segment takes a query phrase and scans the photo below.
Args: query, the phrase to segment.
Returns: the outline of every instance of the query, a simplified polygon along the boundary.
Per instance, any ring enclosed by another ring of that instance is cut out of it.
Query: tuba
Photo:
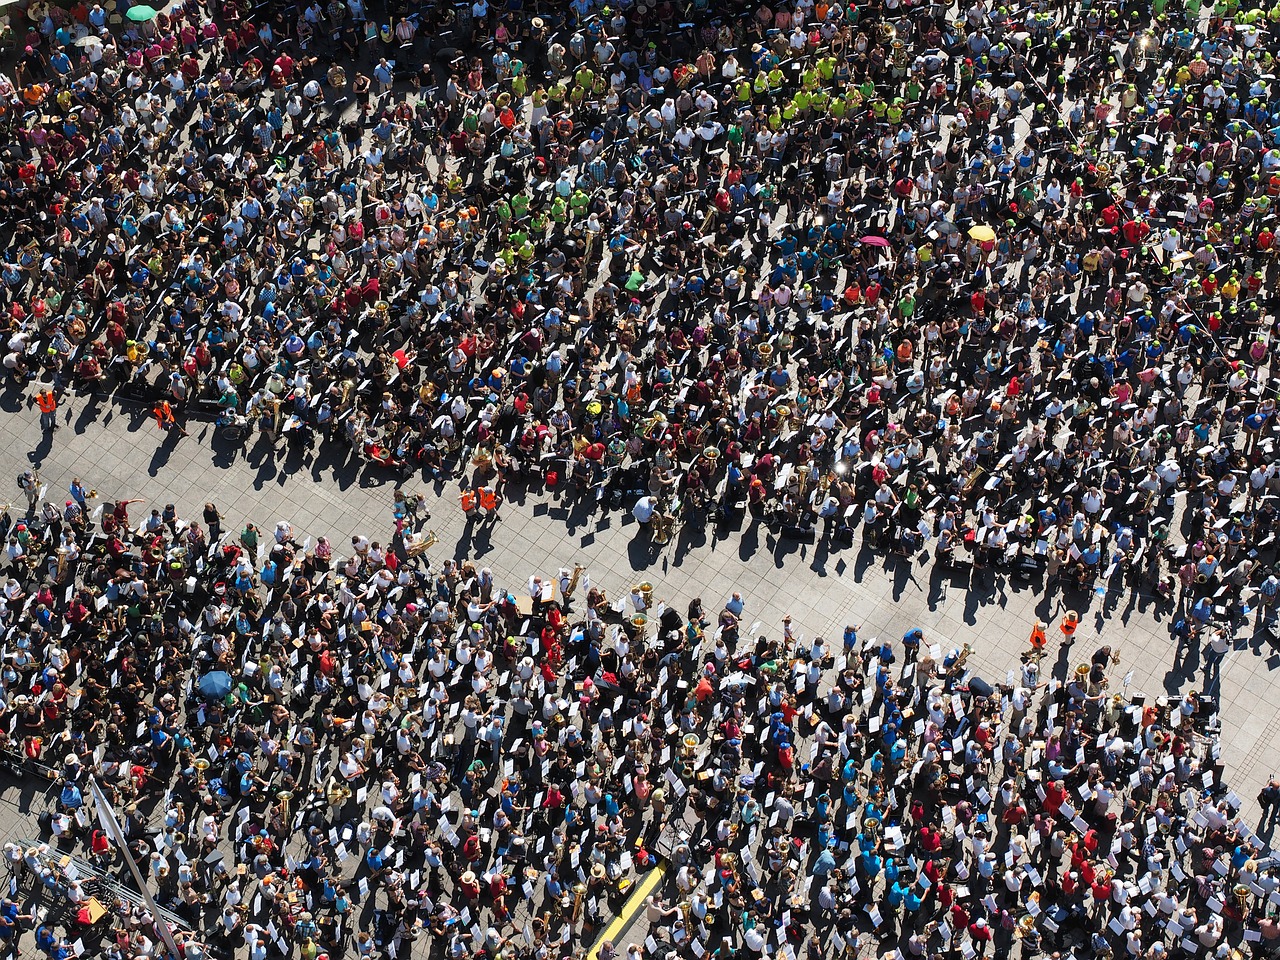
[[[210,761],[203,757],[198,757],[193,762],[193,767],[196,773],[196,781],[199,786],[203,787],[205,784],[205,775],[210,767]]]
[[[676,520],[673,514],[665,512],[659,512],[654,515],[653,521],[654,525],[654,541],[662,546],[669,543],[675,528]]]
[[[1248,913],[1248,902],[1251,891],[1244,883],[1234,885],[1233,892],[1237,907],[1242,916],[1242,920]]]
[[[634,588],[634,591],[642,596],[646,608],[652,605],[654,587],[649,581],[643,581]]]
[[[326,798],[330,806],[337,807],[343,805],[352,795],[351,787],[346,783],[331,779],[326,795]]]
[[[428,530],[424,538],[414,543],[406,549],[407,556],[414,557],[419,555],[439,542],[437,534],[432,530]]]

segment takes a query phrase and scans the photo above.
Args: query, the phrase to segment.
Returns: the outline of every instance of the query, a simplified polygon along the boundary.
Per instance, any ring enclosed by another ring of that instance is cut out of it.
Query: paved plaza
[[[863,549],[860,535],[844,548],[778,539],[765,525],[746,522],[738,532],[685,526],[665,549],[657,550],[625,509],[593,514],[561,504],[561,490],[523,492],[515,485],[496,525],[477,531],[460,511],[458,482],[430,486],[413,480],[405,486],[425,491],[439,543],[430,551],[432,558],[467,557],[491,568],[499,585],[521,585],[534,573],[552,577],[560,566],[585,565],[591,580],[618,598],[639,580],[651,581],[657,598],[682,609],[695,596],[716,610],[736,589],[747,602],[743,622],[777,634],[790,614],[796,635],[838,637],[846,624],[862,624],[861,637],[899,637],[914,624],[945,651],[969,643],[976,673],[998,683],[1017,665],[1036,615],[1055,625],[1067,605],[1060,591],[1015,582],[989,571],[946,577],[920,555],[912,562]],[[146,408],[100,398],[71,398],[59,412],[60,430],[41,436],[37,412],[14,391],[1,398],[7,432],[4,467],[10,477],[33,465],[58,500],[76,475],[105,498],[144,498],[137,510],[175,504],[180,516],[197,516],[206,499],[219,505],[229,530],[251,520],[264,530],[288,518],[301,538],[328,535],[339,554],[353,535],[389,538],[394,478],[379,469],[356,464],[340,441],[319,446],[315,455],[288,457],[283,445],[274,449],[256,434],[243,448],[212,439],[213,424],[194,420],[185,439],[158,434]],[[1119,648],[1121,661],[1111,676],[1128,680],[1127,694],[1159,697],[1204,684],[1200,652],[1194,649],[1176,666],[1169,611],[1138,594],[1070,597],[1070,605],[1081,604],[1082,624],[1075,647],[1060,654],[1053,675],[1060,679],[1104,642]],[[1252,622],[1244,627],[1220,671],[1225,779],[1243,800],[1246,817],[1256,819],[1255,795],[1274,770],[1273,745],[1280,730],[1280,657]],[[4,804],[5,817],[17,808]]]

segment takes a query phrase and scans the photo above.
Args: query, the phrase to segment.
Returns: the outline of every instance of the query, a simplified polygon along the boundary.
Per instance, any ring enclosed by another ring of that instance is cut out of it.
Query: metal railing
[[[140,893],[131,889],[82,858],[50,848],[37,853],[38,858],[44,866],[64,874],[68,865],[72,865],[78,878],[92,882],[107,896],[113,900],[118,898],[131,907],[142,907],[148,909]],[[171,911],[160,907],[156,920],[168,924],[173,930],[186,933],[193,932],[189,922]],[[44,846],[41,841],[26,839],[15,840],[27,851]]]

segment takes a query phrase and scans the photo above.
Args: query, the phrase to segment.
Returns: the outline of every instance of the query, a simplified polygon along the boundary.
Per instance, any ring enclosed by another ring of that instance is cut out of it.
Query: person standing
[[[57,397],[53,390],[49,387],[37,392],[35,396],[35,403],[39,406],[41,428],[46,431],[50,431],[58,429],[56,421],[56,413],[58,404]]]
[[[208,539],[211,544],[217,543],[221,536],[222,531],[221,522],[222,518],[215,504],[211,502],[206,502],[203,511],[203,516],[208,532]]]

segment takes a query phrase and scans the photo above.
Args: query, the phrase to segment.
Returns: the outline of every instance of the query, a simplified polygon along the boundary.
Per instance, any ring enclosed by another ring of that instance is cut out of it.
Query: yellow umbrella
[[[992,227],[985,225],[974,225],[968,230],[968,236],[980,242],[987,242],[995,240],[996,236],[996,232]]]

